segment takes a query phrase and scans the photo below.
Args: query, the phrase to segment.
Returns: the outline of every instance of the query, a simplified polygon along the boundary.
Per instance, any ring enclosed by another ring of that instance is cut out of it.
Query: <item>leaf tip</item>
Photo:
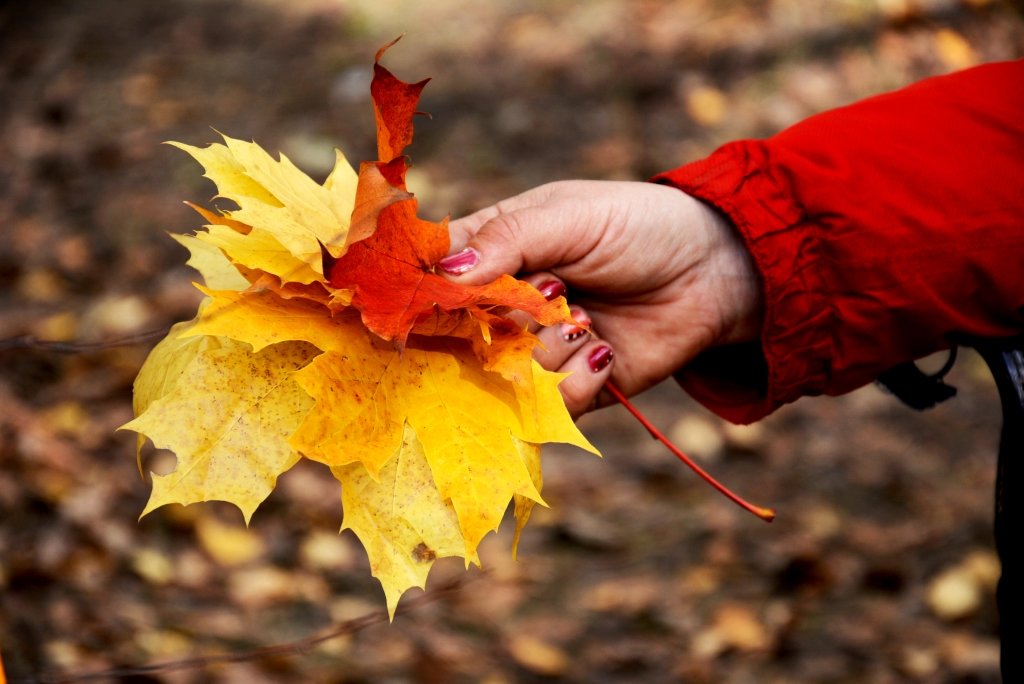
[[[403,32],[386,44],[379,48],[375,55],[375,64],[379,64],[382,57],[385,52],[392,47],[402,39],[406,34]]]

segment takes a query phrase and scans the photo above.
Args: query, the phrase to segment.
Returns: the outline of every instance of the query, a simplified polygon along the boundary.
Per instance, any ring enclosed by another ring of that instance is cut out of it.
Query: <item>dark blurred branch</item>
[[[0,339],[0,351],[19,349],[31,349],[66,354],[84,353],[137,344],[150,341],[165,336],[169,330],[169,325],[161,328],[143,332],[120,338],[95,342],[70,342],[47,340],[40,340],[31,335],[24,335],[8,338]]]
[[[22,684],[36,683],[41,684],[59,684],[103,680],[124,680],[157,673],[162,673],[278,657],[302,655],[323,643],[345,635],[349,635],[388,621],[387,611],[377,611],[340,623],[328,632],[296,641],[235,653],[203,656],[134,667],[87,673],[63,675],[47,674],[33,680],[22,680]],[[455,594],[472,579],[461,576],[437,589],[421,595],[407,602],[396,610],[396,616],[407,613]],[[10,684],[20,684],[13,679]]]

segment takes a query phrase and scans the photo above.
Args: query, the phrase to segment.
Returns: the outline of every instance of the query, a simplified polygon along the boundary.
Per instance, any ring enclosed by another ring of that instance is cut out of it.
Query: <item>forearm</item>
[[[762,278],[764,316],[759,346],[763,359],[741,359],[752,351],[735,354],[728,364],[750,363],[748,382],[732,385],[703,359],[682,374],[681,381],[697,398],[727,418],[742,422],[755,420],[783,404],[807,394],[841,394],[871,381],[889,367],[948,346],[957,335],[998,336],[1021,333],[1024,298],[1024,97],[1024,61],[989,66],[922,82],[909,88],[819,115],[764,141],[742,141],[725,146],[706,159],[658,176],[655,180],[675,186],[717,207],[734,223]]]

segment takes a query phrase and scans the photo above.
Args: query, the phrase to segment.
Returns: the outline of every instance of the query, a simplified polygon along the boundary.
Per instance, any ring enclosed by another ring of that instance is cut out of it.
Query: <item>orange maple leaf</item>
[[[439,322],[437,318],[459,317],[466,314],[487,325],[495,314],[513,309],[525,312],[543,325],[571,322],[564,298],[548,301],[532,286],[507,275],[483,286],[468,286],[452,282],[435,272],[435,264],[449,252],[450,244],[447,221],[431,222],[417,217],[418,201],[406,192],[405,177],[408,165],[402,153],[413,137],[413,118],[421,91],[427,81],[411,84],[400,81],[378,62],[389,45],[377,52],[371,89],[376,114],[379,161],[361,165],[352,225],[360,233],[368,233],[363,224],[375,216],[374,230],[365,238],[354,242],[351,231],[348,251],[336,260],[325,251],[324,273],[333,288],[353,291],[351,305],[360,311],[364,325],[380,337],[404,344],[411,331],[426,334],[435,329],[451,335],[456,326]]]

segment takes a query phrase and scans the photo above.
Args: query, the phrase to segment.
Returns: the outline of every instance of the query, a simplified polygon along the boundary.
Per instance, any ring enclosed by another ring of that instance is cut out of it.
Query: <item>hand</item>
[[[566,181],[543,185],[451,223],[452,254],[439,263],[452,279],[467,284],[483,284],[504,273],[517,274],[540,288],[550,298],[566,292],[574,317],[592,330],[593,335],[559,326],[537,331],[544,346],[534,355],[545,368],[572,373],[559,387],[573,416],[611,402],[599,392],[609,377],[629,396],[665,379],[707,347],[756,338],[760,326],[761,293],[752,261],[732,226],[712,208],[674,188],[644,182]]]

